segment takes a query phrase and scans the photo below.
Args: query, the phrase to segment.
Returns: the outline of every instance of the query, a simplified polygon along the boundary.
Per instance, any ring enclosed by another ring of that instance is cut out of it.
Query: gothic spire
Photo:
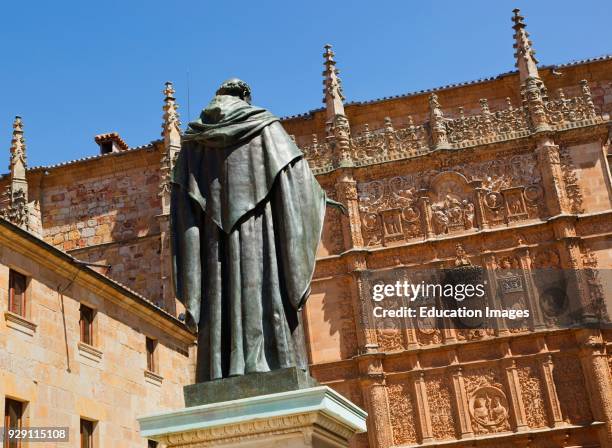
[[[538,61],[535,56],[535,52],[532,46],[532,42],[529,38],[529,34],[526,30],[526,25],[524,21],[524,17],[520,14],[520,10],[517,8],[513,10],[514,14],[512,19],[514,23],[513,28],[515,31],[515,42],[513,46],[515,49],[515,55],[516,61],[515,65],[519,71],[520,80],[521,86],[527,78],[539,78],[537,66]]]
[[[13,132],[10,150],[10,183],[7,189],[6,196],[8,203],[6,207],[0,211],[0,216],[25,229],[29,229],[28,185],[26,176],[27,164],[26,150],[25,141],[23,135],[23,125],[21,117],[16,116],[13,125]]]
[[[327,116],[327,123],[332,122],[336,115],[345,115],[343,102],[344,98],[342,91],[342,86],[340,78],[338,76],[339,71],[336,67],[335,55],[330,44],[324,45],[325,51],[323,55],[325,59],[324,65],[326,70],[323,73],[324,79],[323,83],[325,87],[323,91],[324,95],[323,102],[326,106]]]
[[[163,142],[163,152],[160,164],[160,175],[161,179],[160,186],[160,196],[162,199],[162,214],[169,213],[170,195],[170,187],[171,173],[177,156],[181,146],[181,140],[180,123],[178,111],[178,106],[174,95],[175,91],[172,82],[167,81],[163,91],[164,96],[162,132]]]
[[[165,96],[163,110],[164,110],[162,128],[162,135],[165,139],[172,132],[180,132],[180,123],[178,111],[178,105],[176,104],[175,91],[172,82],[166,81],[163,93]]]
[[[23,123],[20,116],[16,116],[13,123],[13,132],[10,150],[10,167],[9,165],[11,179],[14,190],[24,190],[27,196],[27,182],[26,178],[27,162],[25,141],[23,135]]]

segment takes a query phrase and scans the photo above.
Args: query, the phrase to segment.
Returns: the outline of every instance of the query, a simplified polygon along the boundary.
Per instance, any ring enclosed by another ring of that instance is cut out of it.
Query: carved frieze
[[[546,408],[543,382],[538,372],[538,368],[535,361],[523,361],[518,364],[518,374],[521,386],[521,392],[523,403],[528,412],[526,412],[527,425],[531,428],[538,428],[547,426],[548,422]]]
[[[445,440],[456,438],[455,429],[455,420],[452,405],[452,387],[450,383],[450,379],[447,375],[439,374],[426,377],[426,387],[433,434],[434,438],[438,440]]]
[[[395,243],[424,238],[428,236],[442,235],[484,227],[485,222],[488,226],[503,225],[517,221],[536,218],[543,214],[543,190],[535,156],[529,153],[480,162],[454,164],[445,169],[431,169],[421,172],[364,182],[357,184],[362,233],[365,247],[386,246]],[[477,187],[482,193],[477,194]]]
[[[580,82],[581,95],[567,99],[563,91],[559,91],[557,99],[549,100],[541,80],[529,77],[522,89],[523,105],[515,108],[508,98],[506,108],[492,112],[486,99],[480,99],[481,114],[466,116],[461,106],[457,118],[446,118],[436,94],[432,94],[429,99],[430,106],[429,121],[416,126],[410,116],[406,128],[395,129],[390,118],[386,117],[384,127],[371,131],[367,123],[360,134],[351,135],[348,121],[344,115],[336,115],[328,130],[328,142],[319,143],[315,134],[310,143],[301,147],[314,172],[326,172],[339,164],[359,166],[374,164],[384,161],[415,157],[437,149],[470,147],[524,137],[543,130],[571,128],[581,124],[586,125],[602,120],[596,111],[588,83],[584,80]],[[333,155],[334,147],[337,154]]]
[[[577,214],[584,213],[582,192],[579,186],[574,164],[570,155],[569,148],[563,146],[559,151],[560,164],[563,176],[563,180],[565,187],[565,191],[570,207],[571,212]]]
[[[415,408],[411,394],[409,384],[405,383],[390,384],[387,388],[388,399],[389,403],[394,403],[389,407],[391,424],[393,429],[393,441],[394,445],[412,444],[417,442],[417,435],[415,421]]]
[[[574,357],[566,356],[558,356],[553,359],[554,364],[553,375],[564,421],[568,423],[577,424],[592,421],[592,415],[588,400],[584,398],[588,396],[584,380],[584,376],[580,361]]]
[[[415,126],[412,121],[412,117],[408,117],[409,125],[405,128],[394,130],[391,120],[388,116],[385,120],[385,127],[375,131],[370,131],[368,124],[364,125],[364,132],[356,136],[351,140],[352,148],[355,160],[357,166],[366,164],[373,163],[387,159],[394,159],[411,157],[428,151],[426,130],[423,125]]]
[[[464,116],[463,107],[459,108],[459,117],[445,122],[449,142],[462,146],[467,146],[474,142],[493,140],[500,140],[509,134],[524,132],[528,131],[526,111],[525,107],[514,108],[508,98],[506,108],[492,113],[489,109],[488,103],[486,99],[480,99],[482,113],[478,115]]]

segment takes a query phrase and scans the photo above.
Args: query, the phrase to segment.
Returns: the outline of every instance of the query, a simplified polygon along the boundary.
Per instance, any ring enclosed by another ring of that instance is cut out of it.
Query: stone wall
[[[110,265],[105,271],[107,275],[156,302],[161,304],[160,245],[160,230],[157,216],[162,213],[159,195],[160,174],[159,169],[160,147],[151,146],[50,169],[46,175],[41,175],[42,181],[38,198],[43,217],[42,236],[44,240],[84,261]]]
[[[4,406],[5,397],[27,402],[25,413],[26,426],[66,426],[70,428],[70,442],[53,446],[76,446],[79,435],[79,417],[97,421],[95,433],[96,446],[142,447],[144,442],[139,434],[136,418],[144,414],[184,407],[182,387],[194,381],[194,358],[192,348],[180,323],[169,324],[176,329],[170,332],[132,303],[133,299],[120,294],[116,302],[109,300],[99,287],[90,286],[83,279],[91,276],[86,273],[67,275],[63,263],[43,248],[35,254],[2,245],[0,249],[0,407]],[[9,267],[29,276],[26,321],[7,312]],[[82,303],[96,310],[93,348],[79,343],[79,308]],[[145,337],[158,340],[156,355],[159,368],[156,376],[147,373]]]

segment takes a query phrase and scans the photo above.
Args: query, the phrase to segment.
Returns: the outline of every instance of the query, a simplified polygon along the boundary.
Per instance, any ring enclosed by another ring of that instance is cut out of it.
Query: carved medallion
[[[472,417],[477,423],[485,427],[493,430],[503,426],[508,419],[508,403],[505,395],[503,391],[493,386],[483,386],[476,390],[471,397],[469,403],[469,410]]]

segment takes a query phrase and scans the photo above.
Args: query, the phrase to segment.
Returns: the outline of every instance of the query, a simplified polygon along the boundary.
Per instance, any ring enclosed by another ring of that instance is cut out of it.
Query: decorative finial
[[[512,20],[514,23],[513,28],[515,31],[515,42],[513,46],[515,49],[515,55],[516,61],[515,66],[519,69],[520,81],[522,85],[528,77],[539,78],[537,66],[538,61],[535,56],[535,52],[532,46],[532,42],[529,38],[529,34],[526,30],[526,25],[524,22],[524,17],[520,14],[520,10],[517,8],[513,10],[514,14]]]
[[[23,136],[23,124],[21,116],[16,116],[13,123],[13,129],[12,140],[10,150],[11,156],[9,168],[12,174],[15,168],[19,171],[23,170],[19,177],[26,179],[25,178],[25,171],[27,168],[27,161],[25,140]]]
[[[430,127],[433,145],[435,149],[440,149],[448,147],[448,141],[445,120],[438,98],[437,94],[432,92],[429,98],[429,105]]]
[[[180,132],[179,128],[181,123],[180,122],[178,111],[178,106],[174,95],[175,91],[172,82],[166,81],[163,93],[165,97],[163,109],[164,111],[162,129],[162,136],[165,137],[167,133],[171,132],[173,127]]]
[[[13,129],[12,140],[10,150],[10,183],[7,190],[8,205],[4,209],[0,210],[0,216],[29,231],[29,220],[30,212],[28,204],[28,185],[26,176],[27,164],[26,150],[25,141],[23,135],[23,123],[20,116],[16,116],[13,123]]]
[[[163,142],[163,150],[162,157],[160,161],[160,187],[159,195],[162,199],[162,215],[168,214],[170,209],[171,174],[181,146],[181,142],[180,121],[175,96],[175,91],[172,82],[168,81],[165,85],[163,92],[164,96],[162,132]]]
[[[324,45],[325,51],[323,55],[325,59],[324,63],[325,69],[323,73],[324,79],[323,83],[325,87],[323,91],[324,95],[323,101],[326,105],[327,113],[327,121],[331,122],[336,115],[345,115],[343,101],[344,99],[341,80],[338,76],[339,71],[336,67],[335,55],[330,44]]]

